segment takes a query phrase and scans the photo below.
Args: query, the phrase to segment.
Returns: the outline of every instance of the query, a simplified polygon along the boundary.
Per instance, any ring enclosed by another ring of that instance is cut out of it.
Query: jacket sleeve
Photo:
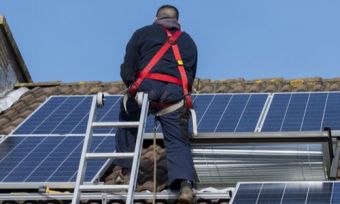
[[[192,87],[195,78],[196,76],[197,68],[197,64],[198,54],[197,47],[195,43],[192,39],[193,38],[189,37],[190,41],[188,39],[188,42],[190,42],[188,48],[186,49],[189,54],[190,52],[189,65],[191,66],[187,67],[190,69],[188,71],[187,69],[188,78],[190,87],[191,85]]]
[[[137,36],[136,32],[135,32],[129,41],[126,47],[126,51],[124,59],[124,61],[121,65],[121,67],[120,74],[123,81],[128,88],[134,81],[136,76],[137,69],[138,70],[137,66],[138,58],[138,51]]]
[[[194,57],[195,55],[194,59],[194,63],[192,67],[193,73],[193,82],[196,76],[197,68],[197,62],[198,56],[197,47],[195,44],[194,48],[195,46],[194,53],[195,51]]]

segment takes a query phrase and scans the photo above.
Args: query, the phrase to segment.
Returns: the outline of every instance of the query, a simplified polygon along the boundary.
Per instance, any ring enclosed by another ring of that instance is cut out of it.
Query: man
[[[191,105],[191,100],[188,95],[196,74],[197,54],[197,49],[195,43],[188,34],[184,32],[180,32],[179,15],[178,9],[170,5],[164,5],[157,10],[156,19],[152,25],[146,26],[136,31],[131,38],[127,45],[124,61],[121,67],[121,75],[122,79],[129,90],[130,97],[126,105],[126,111],[123,105],[121,107],[120,116],[120,120],[125,121],[136,121],[139,119],[140,109],[133,97],[137,91],[148,93],[149,100],[151,101],[150,109],[155,112],[159,111],[184,99],[183,107],[169,113],[156,117],[162,127],[167,155],[168,179],[169,187],[174,190],[180,190],[179,203],[192,203],[193,199],[193,194],[192,189],[194,181],[194,170],[193,163],[188,135],[188,109]],[[119,129],[116,134],[116,146],[117,152],[133,152],[136,139],[136,129]],[[126,174],[130,171],[131,161],[125,160],[116,160],[115,164],[123,168],[122,172]],[[168,48],[162,55],[160,50],[168,43]]]

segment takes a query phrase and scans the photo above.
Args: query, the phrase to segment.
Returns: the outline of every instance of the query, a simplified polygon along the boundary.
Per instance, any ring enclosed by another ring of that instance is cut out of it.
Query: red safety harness
[[[168,30],[166,28],[165,30],[167,34],[168,38],[164,45],[160,49],[153,57],[150,61],[138,75],[137,79],[130,87],[128,91],[130,95],[135,96],[139,87],[145,78],[167,82],[177,84],[182,86],[185,99],[185,104],[189,109],[192,108],[192,101],[188,91],[192,88],[187,86],[189,86],[184,66],[177,43],[176,42],[182,32],[178,30],[173,34]],[[152,69],[164,55],[170,47],[172,48],[174,55],[178,65],[178,69],[180,74],[181,79],[169,75],[158,73],[149,73]]]

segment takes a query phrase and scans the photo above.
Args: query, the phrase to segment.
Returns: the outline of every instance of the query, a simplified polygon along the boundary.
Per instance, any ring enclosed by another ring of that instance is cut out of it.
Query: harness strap
[[[133,83],[129,89],[129,92],[133,97],[136,93],[138,88],[142,82],[146,77],[154,66],[158,63],[162,56],[164,56],[164,55],[173,43],[176,42],[176,41],[181,34],[181,31],[177,30],[171,37],[170,36],[166,42],[160,49],[153,57],[143,70],[140,72],[139,76],[135,82]]]
[[[183,100],[179,101],[180,102],[174,104],[162,109],[155,114],[155,116],[161,116],[175,111],[179,109],[184,106],[184,100]]]
[[[178,85],[182,85],[182,81],[179,79],[175,77],[169,75],[158,73],[149,73],[146,77],[146,78],[156,80],[163,81],[176,84]]]
[[[179,70],[182,82],[183,94],[184,94],[186,106],[190,109],[193,107],[191,98],[188,91],[188,81],[184,67],[184,64],[180,54],[180,52],[177,44],[172,44],[172,49],[176,60],[178,65],[178,70]],[[171,35],[170,31],[166,30],[168,36],[172,36]]]
[[[182,32],[177,30],[173,35],[169,30],[165,29],[166,33],[167,33],[168,39],[165,43],[153,57],[150,61],[146,66],[139,74],[137,80],[130,86],[128,91],[131,96],[135,96],[139,87],[145,78],[148,78],[156,80],[164,81],[177,84],[182,85],[185,102],[185,105],[190,109],[193,107],[191,98],[189,94],[188,87],[188,81],[184,67],[184,65],[178,46],[176,42]],[[178,70],[180,74],[181,79],[171,76],[159,73],[150,73],[151,69],[155,66],[168,50],[171,46],[174,56],[177,62],[178,66]]]

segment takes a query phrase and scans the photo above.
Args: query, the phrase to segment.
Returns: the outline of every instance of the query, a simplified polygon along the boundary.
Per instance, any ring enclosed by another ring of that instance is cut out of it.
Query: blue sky
[[[179,8],[182,26],[195,40],[199,50],[199,57],[197,77],[217,80],[235,78],[256,79],[278,77],[292,78],[320,76],[326,78],[340,77],[340,1],[336,0],[187,0],[164,1],[148,0],[10,0],[0,0],[0,14],[5,15],[17,43],[34,81],[60,80],[65,82],[98,80],[105,81],[120,81],[119,73],[124,54],[126,43],[136,29],[152,23],[158,7],[166,3],[173,4]]]

